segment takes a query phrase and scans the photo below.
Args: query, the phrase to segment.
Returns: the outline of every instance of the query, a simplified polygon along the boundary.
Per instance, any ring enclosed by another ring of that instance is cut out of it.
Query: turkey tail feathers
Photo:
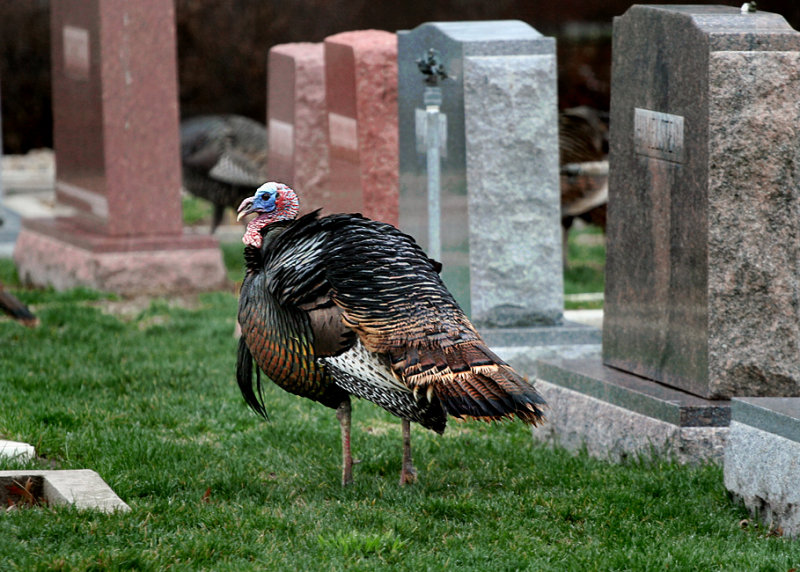
[[[263,403],[261,373],[259,369],[255,367],[256,373],[255,387],[253,383],[253,373],[254,367],[253,360],[253,356],[244,340],[244,335],[239,340],[236,375],[238,384],[246,403],[257,413],[268,420],[268,415]]]
[[[416,392],[427,392],[430,387],[441,402],[448,414],[457,418],[472,418],[485,421],[503,420],[515,416],[527,424],[537,425],[544,421],[543,409],[546,403],[532,385],[492,352],[480,340],[453,345],[444,351],[444,359],[430,359],[421,347],[418,351],[420,358],[400,361],[405,368],[404,377]],[[443,351],[437,347],[433,354]]]

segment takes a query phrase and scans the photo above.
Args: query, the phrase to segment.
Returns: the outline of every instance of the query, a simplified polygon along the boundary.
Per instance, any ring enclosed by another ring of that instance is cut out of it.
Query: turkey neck
[[[262,270],[268,249],[271,243],[291,225],[296,221],[278,221],[264,226],[260,231],[262,238],[262,242],[260,247],[256,247],[252,245],[246,245],[244,252],[246,270],[248,274],[259,272]]]

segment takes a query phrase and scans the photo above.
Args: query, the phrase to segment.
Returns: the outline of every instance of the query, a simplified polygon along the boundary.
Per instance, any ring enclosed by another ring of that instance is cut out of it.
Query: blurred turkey
[[[350,395],[369,400],[402,419],[403,451],[400,484],[413,482],[416,477],[410,451],[410,421],[442,434],[447,416],[491,421],[514,417],[533,425],[542,422],[543,400],[534,388],[488,348],[439,278],[440,264],[426,256],[413,239],[390,225],[365,218],[358,214],[337,214],[320,218],[316,211],[295,220],[299,205],[294,191],[280,183],[267,183],[239,206],[240,217],[257,212],[244,234],[246,275],[241,289],[238,318],[242,328],[236,376],[245,400],[257,413],[267,416],[261,390],[260,371],[285,390],[336,409],[342,432],[342,485],[352,483],[352,459],[350,451]],[[254,380],[253,359],[258,366]]]
[[[183,186],[192,194],[211,202],[214,210],[211,226],[212,234],[221,223],[225,207],[236,208],[244,198],[252,194],[252,189],[262,183],[266,177],[267,152],[268,148],[267,129],[263,124],[248,118],[236,115],[206,115],[186,119],[181,122],[181,150],[183,178]]]
[[[605,230],[608,195],[608,115],[592,108],[583,106],[563,110],[559,115],[559,142],[561,181],[561,211],[565,250],[566,254],[566,237],[575,219],[579,218],[590,224],[595,224]]]
[[[14,296],[5,290],[1,282],[0,284],[0,310],[14,319],[26,326],[30,327],[34,327],[38,325],[39,321],[37,317],[29,311],[30,310]]]

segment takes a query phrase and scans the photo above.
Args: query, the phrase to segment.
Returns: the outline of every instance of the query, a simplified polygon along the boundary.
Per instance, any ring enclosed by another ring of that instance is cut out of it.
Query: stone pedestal
[[[636,6],[614,21],[606,278],[603,335],[603,362],[551,364],[538,370],[542,394],[553,404],[550,427],[554,439],[612,458],[653,445],[655,451],[677,451],[679,461],[718,460],[729,431],[730,397],[752,395],[794,396],[800,394],[800,243],[796,238],[800,186],[796,167],[800,144],[795,132],[800,119],[800,37],[780,16],[762,12],[742,14],[739,9],[717,6]],[[667,418],[636,400],[618,398],[628,392],[624,385],[654,396],[670,394],[665,401],[713,411],[711,424],[695,426]]]
[[[327,209],[332,212],[360,212],[367,217],[398,225],[398,183],[397,102],[397,42],[395,34],[374,30],[339,33],[325,39],[325,78],[328,119],[328,140],[330,151],[330,203]]]
[[[333,206],[328,188],[329,166],[328,129],[325,90],[325,71],[324,48],[322,43],[295,43],[275,46],[269,50],[268,121],[269,125],[270,151],[268,170],[271,179],[286,183],[300,193],[303,213],[323,207],[328,213]]]
[[[585,448],[590,455],[617,462],[627,459],[660,457],[691,464],[709,462],[721,464],[730,420],[730,402],[726,400],[708,400],[602,365],[599,356],[591,358],[543,360],[538,363],[536,387],[549,405],[546,424],[533,430],[534,439],[577,452]],[[526,374],[531,370],[523,363],[518,366]]]
[[[800,242],[797,238],[800,179],[797,168],[800,146],[796,128],[800,121],[800,34],[791,29],[781,16],[764,12],[741,13],[739,9],[717,6],[634,6],[614,23],[611,119],[609,200],[603,357],[606,364],[709,398],[753,395],[800,396]]]
[[[790,537],[800,537],[800,446],[800,398],[765,398],[737,398],[733,400],[732,415],[729,440],[725,450],[724,479],[726,488],[743,501],[756,518],[761,518],[771,527],[782,529],[783,534]]]
[[[122,292],[159,292],[175,290],[219,288],[225,281],[225,272],[216,242],[211,237],[183,236],[181,212],[176,59],[173,3],[169,0],[146,0],[134,3],[98,2],[87,0],[57,0],[51,3],[54,139],[56,154],[56,201],[76,208],[76,216],[48,221],[25,220],[13,255],[23,278],[38,284],[52,284],[62,288],[79,284]],[[172,266],[176,272],[163,273]]]
[[[425,60],[432,48],[447,77],[439,81],[445,123],[442,127],[441,164],[441,246],[444,281],[479,328],[502,328],[556,325],[561,322],[563,307],[563,283],[560,228],[555,43],[521,21],[425,23],[411,31],[398,32],[400,156],[400,228],[416,237],[425,248],[429,247],[426,151],[423,140],[425,107],[426,76],[421,72],[417,60]]]

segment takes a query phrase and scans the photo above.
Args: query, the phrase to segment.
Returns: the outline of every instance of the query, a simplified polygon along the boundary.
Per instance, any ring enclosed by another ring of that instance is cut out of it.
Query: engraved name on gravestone
[[[724,398],[740,395],[800,395],[800,243],[797,239],[800,143],[796,127],[800,122],[800,36],[778,15],[764,12],[741,13],[739,9],[720,6],[634,6],[614,21],[609,198],[603,355],[605,364],[705,397]]]
[[[560,324],[563,307],[563,284],[561,254],[555,61],[555,42],[521,21],[429,22],[409,31],[398,31],[400,171],[400,226],[428,248],[427,152],[422,132],[426,82],[418,63],[433,51],[448,77],[437,82],[441,92],[439,139],[447,139],[440,152],[441,255],[444,266],[442,278],[476,324],[482,327],[518,327]]]
[[[683,126],[683,117],[674,115],[637,108],[634,111],[634,132],[635,150],[637,154],[678,163],[684,163]]]

